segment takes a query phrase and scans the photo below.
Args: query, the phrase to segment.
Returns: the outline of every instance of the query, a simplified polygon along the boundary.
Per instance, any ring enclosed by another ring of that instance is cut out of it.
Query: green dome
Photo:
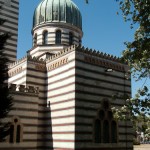
[[[82,29],[82,17],[78,7],[70,0],[42,0],[35,10],[33,20],[33,28],[39,25],[51,22],[56,23],[54,22],[59,22],[68,23],[81,29]]]

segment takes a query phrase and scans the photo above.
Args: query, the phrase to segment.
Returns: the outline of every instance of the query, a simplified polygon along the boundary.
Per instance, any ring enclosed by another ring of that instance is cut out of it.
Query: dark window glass
[[[109,123],[106,119],[103,123],[103,142],[105,143],[109,143]]]
[[[117,143],[117,125],[115,121],[112,121],[111,126],[111,142],[113,143]]]
[[[46,30],[43,34],[43,44],[48,44],[48,32]]]
[[[95,122],[95,143],[101,143],[101,124],[100,120],[97,119]]]
[[[56,42],[54,43],[58,44],[61,44],[61,31],[59,30],[57,31],[56,32]]]
[[[19,143],[20,141],[21,128],[20,125],[17,125],[16,138],[16,142]]]
[[[82,44],[82,40],[80,38],[79,40],[79,44],[81,45]]]
[[[99,117],[102,121],[103,120],[105,116],[105,112],[102,110],[100,110],[99,113]]]
[[[34,39],[34,47],[37,43],[37,34],[35,34]]]
[[[14,125],[11,125],[10,128],[10,137],[9,142],[12,143],[14,142]]]
[[[69,45],[73,45],[73,35],[70,31],[69,36]]]

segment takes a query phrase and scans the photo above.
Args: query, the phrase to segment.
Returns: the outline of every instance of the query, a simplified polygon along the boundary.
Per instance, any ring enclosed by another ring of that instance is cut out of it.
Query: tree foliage
[[[131,74],[132,72],[133,77],[135,77],[137,81],[145,78],[145,82],[149,80],[146,79],[150,79],[150,1],[148,0],[115,0],[120,3],[119,4],[123,17],[125,21],[130,21],[132,29],[135,25],[137,28],[134,35],[134,40],[130,42],[125,42],[126,48],[123,52],[123,56],[122,59],[126,62],[127,62],[131,69]],[[150,115],[150,95],[149,88],[145,85],[143,85],[137,92],[137,93],[134,98],[128,99],[127,105],[134,117],[135,114],[140,115],[146,114],[145,115],[145,116]]]
[[[5,138],[9,133],[9,123],[3,123],[3,119],[7,116],[11,108],[12,104],[12,98],[9,94],[8,86],[6,82],[8,78],[8,66],[7,68],[8,62],[9,60],[7,58],[4,53],[4,46],[6,42],[6,40],[10,37],[9,33],[6,33],[0,32],[0,141],[3,141]],[[0,26],[6,21],[1,18],[0,19]]]
[[[148,0],[116,0],[119,2],[120,8],[122,11],[123,16],[125,21],[130,21],[131,23],[131,28],[133,28],[135,24],[138,27],[134,35],[134,41],[130,42],[125,42],[126,46],[126,50],[124,50],[123,55],[123,59],[128,63],[132,70],[132,73],[136,73],[136,77],[139,79],[143,78],[144,77],[149,77],[150,79],[150,1]]]

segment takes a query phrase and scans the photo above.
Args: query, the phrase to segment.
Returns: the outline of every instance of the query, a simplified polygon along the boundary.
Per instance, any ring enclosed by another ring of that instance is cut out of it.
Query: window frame
[[[34,36],[33,41],[34,39],[33,44],[35,47],[37,44],[37,32]]]
[[[73,45],[74,39],[74,34],[71,32],[69,32],[69,44],[70,46]]]
[[[9,143],[13,144],[18,143],[18,144],[22,142],[23,140],[23,125],[21,123],[19,118],[17,117],[13,117],[12,119],[12,123],[10,125],[10,134],[8,139]],[[11,126],[13,128],[11,131]]]
[[[43,42],[43,45],[47,45],[48,43],[48,31],[46,30],[44,30],[42,36],[43,36],[42,40],[43,40],[42,44]]]
[[[96,144],[117,144],[118,142],[118,124],[117,120],[114,119],[113,116],[110,115],[110,112],[112,112],[111,107],[109,100],[104,99],[101,104],[101,106],[97,111],[96,117],[94,118],[93,129],[93,142]],[[100,120],[100,127],[101,127],[100,131],[101,133],[100,132],[101,135],[100,139],[102,139],[98,142],[97,143],[98,139],[96,139],[96,135],[95,132],[96,134],[95,124],[96,120]],[[105,129],[106,130],[108,131],[108,140],[107,142],[104,138],[105,134],[104,136],[104,131],[105,125],[104,124],[105,121],[107,121],[108,127],[108,129]],[[114,132],[112,128],[112,123],[115,123],[115,127],[116,133],[115,133],[113,138],[113,136],[112,132]],[[108,102],[108,107],[103,106],[107,103],[104,102]],[[101,116],[101,113],[104,114],[104,117]],[[102,113],[103,112],[105,113]]]
[[[55,44],[57,45],[61,45],[62,41],[61,37],[62,39],[62,34],[61,30],[56,30],[55,37]]]

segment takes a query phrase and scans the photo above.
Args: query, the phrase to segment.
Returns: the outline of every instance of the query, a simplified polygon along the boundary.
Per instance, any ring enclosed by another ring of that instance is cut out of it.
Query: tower
[[[77,45],[81,44],[82,36],[83,36],[82,27],[82,17],[79,9],[73,1],[69,0],[43,0],[37,7],[35,10],[33,18],[33,27],[32,31],[33,39],[33,46],[32,50],[28,51],[28,54],[32,56],[33,57],[39,57],[44,54],[51,55],[55,54],[59,52],[69,46],[73,45]]]
[[[0,27],[0,32],[5,33],[10,33],[11,37],[7,40],[4,50],[4,51],[6,55],[9,59],[10,62],[12,62],[16,61],[17,53],[17,47],[18,31],[18,23],[19,7],[19,0],[0,0],[0,7],[1,5],[0,12],[0,18],[5,20],[4,24],[1,26]]]

